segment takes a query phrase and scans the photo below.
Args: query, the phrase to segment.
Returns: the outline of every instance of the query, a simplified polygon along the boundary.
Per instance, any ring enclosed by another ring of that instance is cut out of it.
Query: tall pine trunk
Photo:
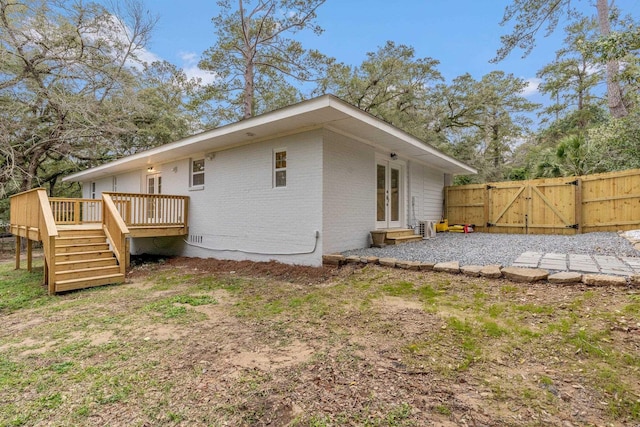
[[[619,72],[619,62],[616,60],[609,60],[606,65],[607,100],[610,112],[613,117],[618,118],[627,116],[628,112],[623,100],[622,91],[620,84],[617,80],[617,76]],[[601,35],[604,37],[610,35],[609,8],[609,4],[608,0],[597,0],[598,21]]]

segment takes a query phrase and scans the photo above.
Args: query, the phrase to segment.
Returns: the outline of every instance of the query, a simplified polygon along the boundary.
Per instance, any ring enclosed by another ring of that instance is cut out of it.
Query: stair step
[[[106,237],[103,233],[103,235],[96,235],[76,236],[60,237],[56,238],[56,246],[62,246],[78,244],[103,243],[106,241]]]
[[[84,244],[62,245],[56,245],[55,251],[57,256],[59,254],[91,251],[96,251],[109,250],[109,245],[105,242],[101,243],[90,243]]]
[[[66,261],[84,260],[98,258],[110,258],[114,257],[113,252],[109,250],[99,250],[97,251],[75,252],[56,254],[56,263]]]
[[[91,277],[102,276],[120,273],[120,265],[114,265],[110,266],[90,267],[88,268],[56,271],[56,281],[62,281],[72,279],[89,278]]]
[[[123,274],[120,273],[116,274],[110,274],[101,276],[86,278],[80,278],[65,280],[55,281],[55,292],[61,292],[91,287],[100,286],[108,284],[114,284],[123,283],[125,279]]]
[[[104,231],[100,228],[93,228],[91,229],[59,229],[58,232],[59,237],[83,236],[90,235],[104,235]]]
[[[412,242],[419,241],[423,240],[422,236],[418,235],[412,235],[410,236],[406,235],[408,236],[403,236],[393,237],[389,238],[388,236],[385,240],[385,243],[392,245],[396,245],[396,244]]]
[[[69,270],[73,270],[89,268],[109,266],[118,266],[117,261],[115,257],[111,257],[107,258],[83,259],[76,260],[64,261],[56,262],[56,271]]]
[[[386,238],[388,239],[392,238],[408,236],[408,237],[415,236],[414,230],[412,229],[389,229],[391,230],[386,230]]]

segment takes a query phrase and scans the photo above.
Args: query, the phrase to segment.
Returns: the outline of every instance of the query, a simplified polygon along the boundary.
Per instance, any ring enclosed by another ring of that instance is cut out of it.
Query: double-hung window
[[[197,159],[191,161],[190,182],[190,188],[203,188],[205,181],[205,159]]]
[[[279,149],[274,151],[274,155],[273,159],[274,165],[274,178],[273,187],[286,187],[287,183],[287,153],[286,149]]]

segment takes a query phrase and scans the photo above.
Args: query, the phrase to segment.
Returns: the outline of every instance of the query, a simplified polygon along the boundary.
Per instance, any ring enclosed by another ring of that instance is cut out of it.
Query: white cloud
[[[145,48],[141,48],[136,54],[137,58],[140,62],[148,64],[159,61],[162,61],[162,58],[150,51]]]
[[[194,52],[180,52],[179,55],[183,62],[187,64],[193,64],[197,63],[198,59],[198,55]]]
[[[197,64],[199,57],[199,55],[193,52],[180,52],[179,55],[183,63],[182,63],[181,67],[185,73],[188,78],[196,78],[201,79],[201,84],[211,84],[216,80],[216,76],[212,73],[198,68]]]
[[[540,78],[533,77],[525,80],[525,81],[528,85],[523,89],[522,94],[523,96],[527,97],[535,95],[539,93],[539,85],[540,85],[542,81]]]

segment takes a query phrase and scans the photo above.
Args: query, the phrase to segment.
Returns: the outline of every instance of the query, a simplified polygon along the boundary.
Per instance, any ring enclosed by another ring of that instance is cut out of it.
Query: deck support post
[[[43,270],[43,285],[47,287],[48,289],[48,280],[49,274],[48,263],[46,257],[44,257]]]
[[[30,273],[32,270],[32,241],[33,240],[29,239],[27,241],[27,269]]]
[[[131,256],[130,249],[130,238],[126,238],[125,241],[125,265],[126,269],[129,269],[130,265],[130,260]]]
[[[15,268],[16,270],[20,269],[20,261],[21,241],[21,236],[17,235],[15,237],[15,251],[16,255],[15,260]]]

